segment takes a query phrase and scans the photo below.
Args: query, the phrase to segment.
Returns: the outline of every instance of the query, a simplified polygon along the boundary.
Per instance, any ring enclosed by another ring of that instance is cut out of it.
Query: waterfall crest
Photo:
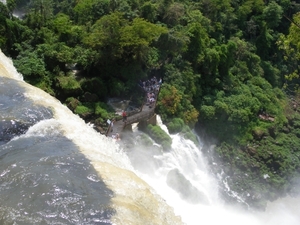
[[[1,121],[5,121],[4,133],[9,130],[11,135],[0,143],[0,177],[1,181],[0,196],[0,221],[4,224],[18,223],[43,224],[182,224],[181,219],[165,201],[147,183],[137,176],[129,161],[127,156],[113,140],[98,133],[59,101],[43,91],[24,82],[21,76],[13,66],[12,61],[0,52],[0,82],[2,87],[7,87],[0,92],[0,99],[10,99],[2,102],[0,111]],[[17,112],[21,110],[24,115],[21,120]],[[20,129],[19,123],[28,125]]]

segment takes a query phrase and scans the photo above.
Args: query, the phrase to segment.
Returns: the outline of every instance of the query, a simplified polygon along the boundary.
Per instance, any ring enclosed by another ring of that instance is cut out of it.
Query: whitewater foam
[[[18,80],[23,80],[23,76],[17,71],[13,64],[12,60],[6,57],[0,49],[0,75],[6,77],[12,78]]]
[[[111,220],[115,224],[178,224],[182,224],[180,217],[175,215],[172,208],[144,181],[138,177],[133,169],[127,156],[122,150],[119,145],[110,138],[100,134],[87,124],[78,116],[73,114],[67,107],[63,105],[55,98],[41,90],[23,81],[21,77],[14,67],[11,60],[7,58],[1,53],[1,62],[0,67],[1,71],[1,75],[17,80],[18,85],[22,86],[25,91],[24,95],[38,105],[41,105],[52,110],[54,119],[40,121],[28,129],[28,131],[19,137],[28,137],[48,135],[62,135],[73,142],[93,166],[103,181],[114,193],[111,204],[116,212]]]

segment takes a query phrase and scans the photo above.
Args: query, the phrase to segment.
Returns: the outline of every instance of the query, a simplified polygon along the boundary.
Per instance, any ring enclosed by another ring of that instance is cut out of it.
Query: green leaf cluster
[[[171,148],[172,140],[168,134],[158,126],[149,124],[146,128],[146,133],[156,142],[162,146],[164,150],[170,150]]]

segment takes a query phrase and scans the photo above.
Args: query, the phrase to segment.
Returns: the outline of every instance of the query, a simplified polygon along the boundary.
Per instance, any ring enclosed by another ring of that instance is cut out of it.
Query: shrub
[[[102,106],[104,105],[99,102],[98,101],[95,105],[95,113],[96,115],[101,117],[104,118],[108,118],[108,114],[107,110]]]
[[[181,132],[184,125],[184,121],[182,119],[178,118],[173,118],[167,125],[169,132],[172,134],[176,133]]]
[[[67,98],[65,102],[67,105],[67,107],[73,111],[74,111],[79,104],[80,104],[79,100],[73,97],[69,97],[71,98]]]
[[[196,135],[192,132],[190,131],[185,133],[184,134],[184,138],[187,139],[191,140],[192,141],[193,141],[197,146],[198,142]]]
[[[64,92],[68,94],[78,94],[82,92],[80,84],[74,77],[70,76],[59,76],[61,77],[57,77],[58,82],[57,86],[58,85],[63,91]]]
[[[94,111],[93,109],[83,105],[78,105],[75,110],[75,113],[82,117],[85,117],[93,113]]]
[[[202,107],[201,105],[200,112],[201,116],[206,119],[210,120],[214,118],[215,114],[215,107],[211,106],[203,105]]]
[[[142,133],[140,136],[140,143],[145,146],[152,146],[153,145],[153,141],[146,135]]]
[[[169,135],[163,130],[158,126],[154,126],[150,124],[146,127],[146,131],[151,138],[159,144],[162,145],[163,149],[165,150],[169,150],[171,147],[172,141]]]
[[[260,140],[264,137],[263,136],[267,135],[267,130],[261,127],[255,127],[253,130],[253,135],[256,140]]]
[[[107,92],[108,92],[107,86],[104,82],[104,81],[99,78],[93,78],[89,79],[85,78],[80,81],[82,89],[89,92],[97,94],[97,96],[101,98],[105,98],[107,96]]]

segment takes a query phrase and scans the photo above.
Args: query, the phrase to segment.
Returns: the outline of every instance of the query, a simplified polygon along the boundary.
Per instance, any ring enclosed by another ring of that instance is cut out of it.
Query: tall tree
[[[285,75],[285,78],[286,82],[285,87],[289,87],[290,89],[295,90],[293,89],[299,90],[300,81],[299,76],[300,70],[299,66],[300,56],[300,13],[296,13],[293,17],[291,25],[289,30],[289,34],[285,36],[286,35],[281,35],[281,36],[278,42],[277,42],[279,46],[283,51],[285,55],[285,59],[288,66],[288,74]]]

